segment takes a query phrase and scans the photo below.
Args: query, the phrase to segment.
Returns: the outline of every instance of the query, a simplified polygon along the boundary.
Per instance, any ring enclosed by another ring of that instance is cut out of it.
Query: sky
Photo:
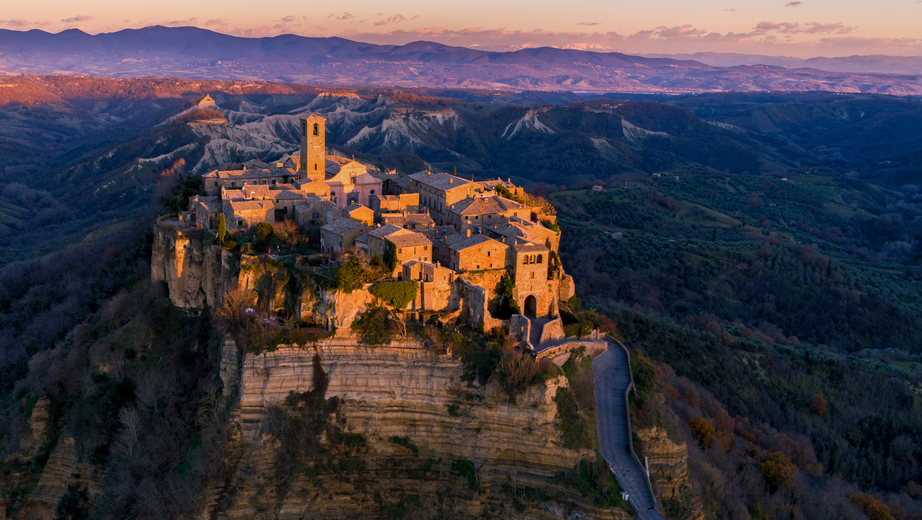
[[[679,0],[467,0],[454,2],[426,0],[342,0],[336,1],[246,0],[162,0],[144,3],[107,0],[37,0],[30,2],[12,2],[0,12],[0,28],[19,30],[41,29],[52,33],[74,27],[93,34],[154,25],[195,26],[238,36],[261,37],[290,33],[306,36],[337,36],[374,43],[401,44],[421,40],[488,50],[511,50],[542,46],[647,54],[677,54],[703,52],[722,52],[806,57],[880,54],[895,55],[922,55],[922,0]]]

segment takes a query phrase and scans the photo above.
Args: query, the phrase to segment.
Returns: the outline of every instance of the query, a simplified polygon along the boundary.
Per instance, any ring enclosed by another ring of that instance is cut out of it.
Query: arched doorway
[[[525,316],[531,319],[535,319],[537,316],[537,301],[535,296],[531,295],[525,299],[524,312]]]

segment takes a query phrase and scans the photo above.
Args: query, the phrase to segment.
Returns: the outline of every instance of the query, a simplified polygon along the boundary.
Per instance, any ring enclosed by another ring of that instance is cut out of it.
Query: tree
[[[516,396],[535,378],[537,371],[537,364],[531,357],[512,350],[504,350],[503,357],[497,366],[500,386],[506,391],[512,403],[516,404]]]
[[[341,264],[337,269],[335,273],[336,284],[336,288],[341,290],[348,294],[362,286],[362,283],[365,272],[364,267],[358,258],[353,256]]]
[[[813,397],[809,406],[810,410],[815,414],[821,417],[824,416],[827,411],[827,401],[823,396],[819,394],[815,394]]]
[[[401,311],[405,309],[409,303],[415,300],[418,294],[419,287],[419,283],[415,281],[402,281],[398,282],[384,282],[373,285],[370,289],[371,294],[383,302],[392,316],[393,320],[401,325],[404,337],[406,336],[406,328]]]
[[[706,449],[710,448],[713,444],[715,437],[716,430],[713,424],[708,420],[700,416],[696,416],[689,420],[688,423],[693,435],[699,442],[702,448]]]
[[[222,212],[219,216],[219,220],[218,227],[217,236],[219,243],[224,244],[225,240],[226,232],[226,221],[225,216]]]
[[[871,520],[895,520],[892,515],[888,506],[869,494],[863,493],[857,493],[849,497],[849,501],[864,512],[867,517]]]
[[[787,456],[782,451],[775,451],[769,455],[765,461],[761,463],[759,470],[763,477],[771,492],[774,492],[782,486],[788,489],[792,489],[795,469],[793,464]]]
[[[384,262],[390,271],[392,271],[397,267],[399,260],[397,254],[397,249],[395,245],[388,241],[385,241]]]

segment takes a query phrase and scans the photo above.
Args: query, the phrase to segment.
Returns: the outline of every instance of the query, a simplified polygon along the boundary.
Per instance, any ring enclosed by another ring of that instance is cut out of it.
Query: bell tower
[[[301,119],[300,169],[299,174],[302,182],[317,181],[324,181],[326,157],[325,148],[325,118],[314,113],[305,119]]]

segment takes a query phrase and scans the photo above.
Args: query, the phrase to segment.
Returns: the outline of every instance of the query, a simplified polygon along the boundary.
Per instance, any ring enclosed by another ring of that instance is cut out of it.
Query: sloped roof
[[[493,242],[499,245],[506,245],[501,242],[492,239],[482,234],[477,234],[469,237],[460,235],[451,236],[447,242],[448,246],[451,250],[460,252],[466,249],[486,243]]]
[[[420,183],[438,190],[445,191],[463,186],[469,185],[470,181],[464,179],[447,173],[441,172],[436,173],[432,172],[422,171],[410,175],[409,177]]]
[[[491,196],[489,197],[470,197],[449,206],[449,211],[463,216],[493,214],[502,214],[512,210],[516,210],[525,209],[527,206],[511,200],[498,196]]]
[[[213,213],[220,212],[220,204],[217,196],[196,196],[193,200],[194,202],[202,205],[209,213]]]
[[[388,235],[401,230],[402,228],[390,224],[386,224],[377,228],[376,228],[368,233],[370,237],[371,236],[376,238],[383,239],[387,237]]]
[[[415,246],[430,245],[431,242],[428,238],[421,234],[410,230],[401,229],[400,231],[388,235],[385,239],[391,242],[398,247],[406,247]]]
[[[363,229],[365,226],[361,223],[349,218],[341,218],[343,219],[338,219],[326,225],[322,226],[321,230],[325,230],[334,234],[342,236],[356,230]]]
[[[228,202],[229,203],[233,211],[263,210],[273,209],[274,205],[270,202],[263,201],[233,200]]]

